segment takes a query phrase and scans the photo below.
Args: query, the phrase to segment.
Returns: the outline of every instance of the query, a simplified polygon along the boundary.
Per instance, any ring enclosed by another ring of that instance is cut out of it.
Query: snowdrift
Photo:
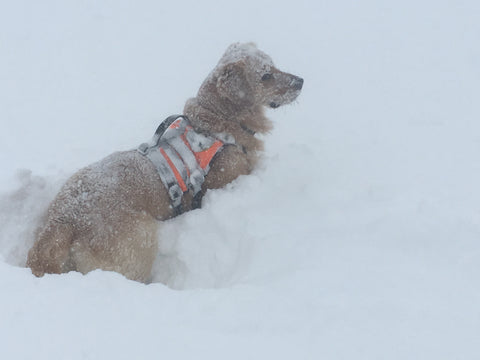
[[[264,3],[221,4],[214,1],[161,5],[151,1],[140,4],[126,1],[66,3],[22,1],[0,5],[0,46],[6,49],[0,58],[0,157],[2,164],[0,183],[0,353],[1,359],[80,359],[131,358],[288,359],[477,359],[479,351],[480,312],[479,263],[480,207],[479,117],[478,20],[479,4],[467,1],[456,4],[428,1],[386,5],[381,1],[278,4],[273,7]],[[158,123],[170,114],[178,113],[231,42],[254,40],[281,67],[305,78],[304,90],[297,103],[268,113],[276,127],[268,137],[264,160],[256,172],[206,196],[203,207],[162,224],[159,253],[151,285],[132,282],[115,273],[96,271],[84,276],[74,273],[36,278],[23,266],[36,228],[46,207],[66,178],[77,169],[114,151],[132,148],[150,138]]]

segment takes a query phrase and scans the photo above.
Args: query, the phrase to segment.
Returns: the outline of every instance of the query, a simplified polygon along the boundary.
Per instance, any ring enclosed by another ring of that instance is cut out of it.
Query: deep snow
[[[480,156],[480,90],[479,3],[472,1],[408,1],[393,3],[379,1],[271,2],[185,2],[171,3],[118,1],[48,2],[0,2],[0,157],[2,165],[0,188],[0,359],[210,358],[387,359],[478,359],[480,352],[480,243]],[[118,150],[132,148],[149,139],[161,119],[182,109],[232,41],[253,41],[273,58],[278,67],[304,77],[305,87],[296,104],[268,112],[276,128],[266,139],[265,159],[255,173],[206,196],[203,208],[165,223],[160,234],[160,254],[154,271],[155,283],[146,285],[128,281],[118,274],[97,271],[85,276],[75,273],[34,278],[23,266],[39,217],[64,180],[78,168]]]

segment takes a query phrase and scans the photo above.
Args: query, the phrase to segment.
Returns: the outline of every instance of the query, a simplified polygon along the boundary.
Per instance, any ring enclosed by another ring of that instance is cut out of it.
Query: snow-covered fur
[[[47,273],[60,273],[74,270],[84,273],[97,269],[116,271],[133,280],[148,282],[157,252],[157,229],[160,221],[174,216],[167,191],[151,161],[134,150],[115,153],[79,171],[68,180],[50,205],[45,220],[28,255],[27,265],[37,277]],[[272,125],[263,112],[264,105],[275,108],[293,101],[300,93],[303,83],[301,78],[280,71],[274,67],[272,60],[252,43],[243,44],[237,43],[229,47],[217,65],[201,86],[196,97],[188,100],[184,110],[196,131],[207,134],[226,133],[234,137],[236,144],[227,146],[212,160],[210,170],[201,189],[204,194],[207,189],[222,187],[241,175],[251,173],[263,144],[254,134],[268,132]],[[187,211],[192,206],[192,195],[185,194],[182,207]]]

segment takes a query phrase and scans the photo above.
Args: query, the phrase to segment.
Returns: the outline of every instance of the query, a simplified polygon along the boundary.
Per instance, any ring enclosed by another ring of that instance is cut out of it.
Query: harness
[[[208,136],[195,132],[188,118],[182,115],[174,115],[169,117],[160,124],[150,142],[141,144],[137,151],[151,160],[168,192],[176,216],[182,212],[181,203],[183,194],[189,191],[193,193],[194,201],[198,201],[198,206],[202,195],[201,187],[210,168],[209,165],[214,156],[227,144],[235,144],[232,136],[224,134],[215,134],[215,136]]]

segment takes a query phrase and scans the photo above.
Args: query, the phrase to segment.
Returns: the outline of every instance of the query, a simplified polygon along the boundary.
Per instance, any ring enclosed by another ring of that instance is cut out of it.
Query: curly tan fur
[[[153,263],[157,253],[157,229],[160,221],[174,217],[168,194],[151,162],[136,151],[116,152],[98,162],[80,170],[70,178],[50,205],[45,222],[28,254],[27,265],[37,277],[47,273],[59,273],[71,271],[86,273],[95,269],[116,271],[130,279],[145,282],[149,280]],[[202,189],[203,194],[208,189],[221,188],[241,175],[250,173],[254,167],[264,144],[253,134],[269,132],[272,125],[263,112],[265,106],[276,107],[289,103],[297,97],[304,81],[296,76],[282,72],[275,68],[270,58],[251,44],[236,44],[230,45],[218,64],[201,86],[196,97],[188,100],[184,109],[196,131],[208,134],[227,133],[234,137],[236,144],[227,146],[213,159]],[[191,209],[192,197],[187,193],[183,199],[183,209]]]

